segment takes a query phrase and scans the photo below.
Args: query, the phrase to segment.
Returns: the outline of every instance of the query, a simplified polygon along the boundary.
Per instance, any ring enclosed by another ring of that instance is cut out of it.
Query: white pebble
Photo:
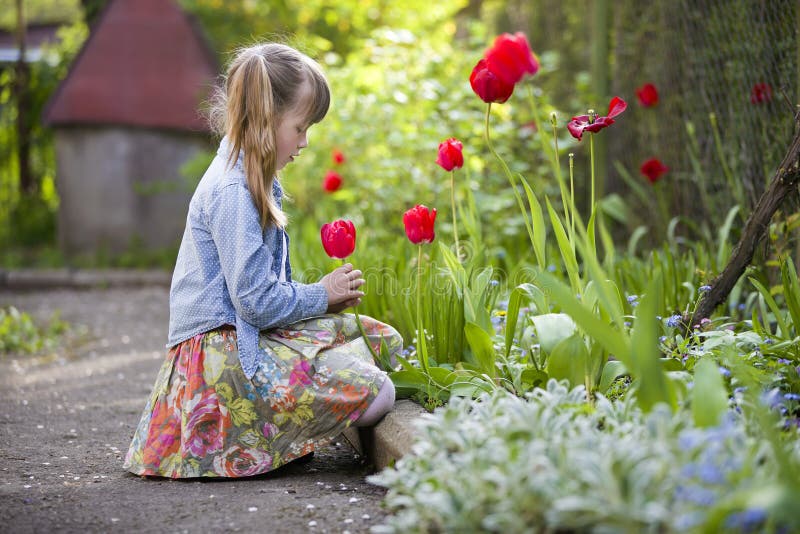
[[[309,509],[313,509],[316,507],[312,504],[307,504],[306,508]]]
[[[252,506],[248,508],[248,512],[255,512],[259,509],[257,507],[253,506]]]
[[[308,524],[309,527],[313,527],[317,526],[317,522],[312,520],[313,521],[309,521]]]
[[[349,500],[350,503],[355,503],[359,501],[360,499],[355,497],[351,497]]]

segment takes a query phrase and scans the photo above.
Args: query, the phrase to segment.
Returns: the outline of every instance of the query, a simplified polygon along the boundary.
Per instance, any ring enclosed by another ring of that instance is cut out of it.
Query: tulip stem
[[[453,226],[455,242],[456,255],[460,262],[462,258],[459,244],[459,240],[457,226],[457,216],[455,198],[455,170],[451,170],[451,203],[453,215]]]
[[[421,290],[422,274],[421,266],[422,264],[422,244],[418,244],[418,251],[417,278],[417,352],[422,369],[428,374],[428,357],[424,330],[422,322]]]
[[[511,185],[519,207],[522,213],[525,224],[530,238],[533,244],[533,227],[523,200],[517,187],[516,181],[511,171],[504,160],[495,150],[491,141],[489,125],[491,107],[491,103],[488,103],[485,119],[485,137],[487,145],[490,151],[500,163]]]
[[[594,161],[595,163],[594,152],[594,144],[593,142],[594,134],[590,132],[590,160],[591,182],[590,212],[590,213],[594,212],[595,204],[595,168]]]
[[[574,197],[571,203],[568,202],[566,186],[562,176],[558,151],[557,127],[553,122],[553,129],[554,145],[551,145],[547,140],[543,134],[539,136],[540,141],[543,152],[552,158],[552,164],[555,176],[558,183],[563,208],[566,220],[574,220]],[[543,124],[544,120],[540,117],[539,110],[532,86],[529,85],[528,97],[533,115],[537,124]],[[574,225],[571,225],[569,239],[574,250]]]
[[[569,152],[569,165],[570,187],[570,199],[571,215],[570,219],[572,240],[571,241],[572,248],[574,254],[575,246],[575,204],[574,181],[574,154]]]
[[[380,364],[381,360],[380,360],[379,356],[370,342],[365,331],[362,323],[356,306],[354,306],[353,309],[354,314],[356,323],[359,331],[373,359],[376,364]],[[343,266],[346,260],[342,259]]]

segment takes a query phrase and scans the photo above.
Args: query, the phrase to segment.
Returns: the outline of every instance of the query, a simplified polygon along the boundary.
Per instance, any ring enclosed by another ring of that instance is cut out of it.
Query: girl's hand
[[[359,304],[364,293],[358,289],[365,283],[360,270],[354,269],[353,264],[347,263],[328,274],[323,277],[320,282],[326,289],[328,297],[328,313],[338,313],[345,309]]]

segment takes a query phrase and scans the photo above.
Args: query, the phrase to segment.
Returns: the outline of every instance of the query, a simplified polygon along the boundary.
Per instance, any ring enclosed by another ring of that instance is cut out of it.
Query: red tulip
[[[488,69],[486,59],[481,59],[476,65],[473,70],[470,77],[470,83],[473,90],[485,103],[505,103],[514,91],[514,83],[510,84],[502,81]]]
[[[655,86],[651,83],[647,83],[635,90],[640,105],[644,107],[653,107],[659,102],[659,95]]]
[[[404,213],[403,218],[406,233],[410,241],[415,244],[426,243],[430,243],[435,239],[434,224],[436,216],[436,209],[429,210],[425,205],[417,205]]]
[[[339,165],[345,162],[345,157],[343,153],[337,149],[332,150],[332,158],[333,162],[335,165]]]
[[[651,184],[655,184],[669,169],[657,158],[651,158],[643,163],[640,168],[640,173],[646,177]]]
[[[351,220],[337,220],[330,223],[324,224],[321,229],[321,240],[326,253],[332,258],[343,259],[352,254],[355,248],[356,234],[356,230]]]
[[[325,175],[323,182],[323,187],[325,191],[331,193],[337,191],[341,187],[342,183],[342,178],[340,174],[334,171],[330,170]]]
[[[750,100],[752,104],[757,104],[766,103],[772,100],[772,89],[770,85],[766,83],[758,83],[754,84],[751,90]]]
[[[488,70],[504,83],[513,85],[520,81],[527,74],[535,75],[539,68],[538,59],[531,50],[526,37],[523,33],[519,32],[514,35],[505,33],[497,37],[485,55]]]
[[[446,171],[451,171],[455,168],[461,168],[464,162],[462,150],[463,150],[463,146],[461,142],[454,138],[450,138],[440,144],[438,148],[438,156],[436,162],[439,165]]]
[[[614,118],[623,112],[627,107],[627,103],[620,98],[615,96],[610,102],[607,116],[597,117],[592,121],[588,115],[583,115],[575,117],[568,123],[567,128],[573,137],[581,141],[583,132],[587,131],[595,133],[615,122]]]

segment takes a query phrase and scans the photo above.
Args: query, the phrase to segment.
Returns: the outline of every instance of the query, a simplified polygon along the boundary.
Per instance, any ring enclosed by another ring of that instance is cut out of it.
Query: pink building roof
[[[208,132],[208,126],[197,110],[199,105],[208,96],[218,74],[218,64],[199,30],[172,0],[111,0],[93,28],[89,37],[73,63],[68,74],[52,97],[44,113],[45,122],[52,125],[85,124],[111,124]]]

